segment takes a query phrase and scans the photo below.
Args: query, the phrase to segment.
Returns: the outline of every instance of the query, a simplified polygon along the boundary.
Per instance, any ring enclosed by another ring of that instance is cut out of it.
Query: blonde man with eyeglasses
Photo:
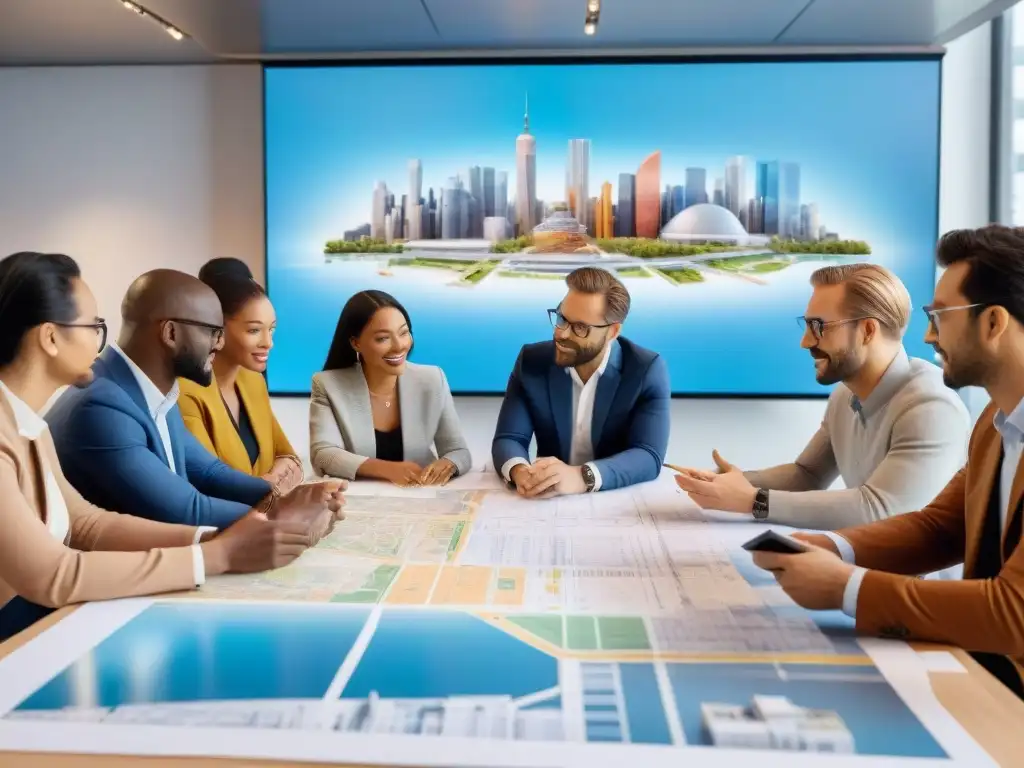
[[[794,462],[761,470],[743,472],[713,451],[718,473],[682,468],[675,478],[678,484],[700,507],[738,513],[766,522],[811,529],[830,530],[871,522],[920,508],[935,496],[964,463],[971,422],[967,409],[958,395],[944,384],[942,370],[929,361],[909,358],[902,342],[912,307],[905,285],[892,273],[880,265],[862,263],[824,267],[811,275],[813,291],[804,316],[797,319],[804,333],[800,344],[812,356],[817,382],[834,386],[821,426]],[[845,488],[831,490],[835,479],[842,478]]]

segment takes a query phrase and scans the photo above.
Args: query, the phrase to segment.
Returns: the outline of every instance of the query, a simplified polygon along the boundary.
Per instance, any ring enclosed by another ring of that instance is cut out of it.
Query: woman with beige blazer
[[[407,311],[395,298],[381,291],[369,290],[354,294],[341,313],[323,371],[313,376],[310,412],[310,450],[312,467],[318,474],[345,479],[368,478],[383,480],[399,485],[440,485],[471,468],[471,460],[445,376],[439,367],[411,364],[407,359],[413,345],[411,322]]]
[[[39,413],[61,386],[85,386],[92,380],[91,365],[106,342],[106,322],[97,316],[96,300],[81,278],[77,264],[66,255],[22,252],[0,260],[0,499],[0,641],[12,636],[56,608],[73,603],[195,589],[210,575],[228,572],[252,572],[288,564],[310,544],[310,523],[271,521],[263,514],[250,513],[219,534],[216,530],[162,523],[103,510],[87,503],[63,477],[47,424]]]

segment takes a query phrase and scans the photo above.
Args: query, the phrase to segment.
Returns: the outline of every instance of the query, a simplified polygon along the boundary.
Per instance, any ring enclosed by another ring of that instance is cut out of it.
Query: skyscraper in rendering
[[[419,204],[422,196],[422,162],[418,159],[410,159],[408,163],[409,181],[408,200],[407,204],[410,206]]]
[[[726,160],[724,184],[724,206],[729,210],[749,228],[747,207],[750,196],[747,188],[748,166],[748,158],[741,156],[734,156]]]
[[[387,187],[383,181],[377,181],[373,192],[371,226],[371,237],[375,239],[385,239],[385,216],[387,215],[389,206],[389,197]]]
[[[494,195],[494,211],[492,215],[503,217],[508,217],[508,173],[505,171],[498,171],[496,175]]]
[[[527,96],[523,133],[518,136],[516,142],[516,200],[517,234],[529,236],[537,222],[536,213],[537,206],[536,183],[536,139],[529,133],[528,100]]]
[[[615,224],[616,236],[623,237],[635,237],[635,207],[636,179],[635,175],[627,173],[620,173],[618,180],[618,211]]]
[[[657,238],[660,232],[661,194],[661,151],[657,150],[649,155],[640,165],[636,175],[635,188],[636,192],[635,201],[635,228],[637,237]]]
[[[709,202],[708,201],[706,169],[702,168],[685,168],[685,207]]]
[[[594,222],[590,219],[588,211],[589,191],[589,169],[590,141],[586,139],[570,139],[568,149],[566,200],[574,217],[592,234]]]

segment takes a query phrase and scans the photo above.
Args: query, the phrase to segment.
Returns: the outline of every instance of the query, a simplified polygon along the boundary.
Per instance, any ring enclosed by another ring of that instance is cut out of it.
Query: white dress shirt
[[[573,382],[573,430],[569,461],[570,466],[589,466],[595,477],[594,492],[601,489],[601,476],[597,466],[594,462],[594,452],[592,433],[593,412],[599,380],[607,367],[614,341],[607,345],[600,365],[587,382],[583,382],[575,368],[571,366],[565,370]],[[513,457],[502,466],[501,472],[507,483],[511,481],[510,473],[515,466],[530,463],[521,457]]]
[[[1014,477],[1019,463],[1024,453],[1024,400],[1007,416],[998,410],[994,417],[994,424],[1001,437],[1004,456],[1000,472],[999,486],[1000,533],[1004,531],[1008,516]],[[855,618],[859,590],[867,570],[859,566],[850,577],[844,591],[842,609],[848,616]],[[849,542],[841,536],[833,532],[825,532],[835,543],[843,561],[851,564],[855,564],[855,553]]]
[[[111,348],[126,362],[142,392],[150,414],[156,424],[164,449],[169,467],[172,471],[176,472],[173,450],[166,417],[168,412],[176,405],[179,395],[179,387],[176,380],[170,391],[165,396],[152,381],[115,343],[110,343]]]

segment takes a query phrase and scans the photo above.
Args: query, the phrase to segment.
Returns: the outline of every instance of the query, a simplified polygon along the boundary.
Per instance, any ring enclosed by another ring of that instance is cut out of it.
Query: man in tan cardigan
[[[18,253],[0,261],[0,499],[0,640],[8,637],[55,608],[74,603],[193,589],[203,584],[207,576],[227,572],[253,572],[283,566],[296,558],[329,529],[342,503],[338,494],[323,484],[310,484],[279,500],[267,498],[264,511],[256,508],[223,531],[167,524],[102,510],[86,502],[64,478],[46,424],[38,413],[62,385],[88,386],[91,365],[106,338],[106,323],[97,315],[96,304],[73,259],[59,254]]]

